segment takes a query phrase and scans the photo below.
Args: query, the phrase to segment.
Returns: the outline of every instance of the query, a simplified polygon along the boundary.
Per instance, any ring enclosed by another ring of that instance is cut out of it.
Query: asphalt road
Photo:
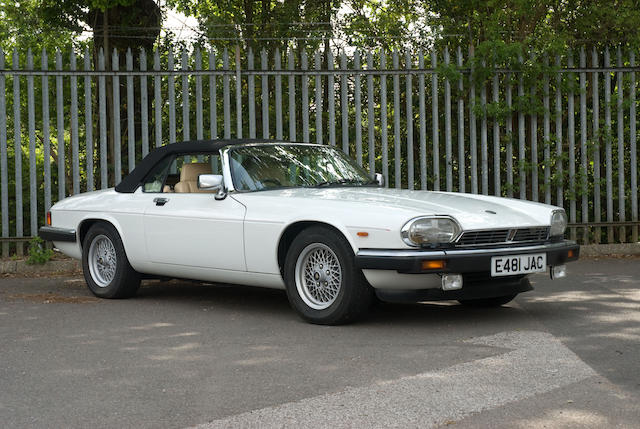
[[[284,292],[265,289],[171,281],[146,283],[135,300],[99,300],[91,296],[81,278],[0,278],[0,426],[5,427],[373,427],[640,427],[640,259],[582,260],[571,265],[568,279],[553,281],[542,275],[533,277],[535,290],[520,296],[512,303],[500,309],[471,310],[451,302],[377,306],[365,322],[343,327],[314,326],[301,322],[289,307]]]

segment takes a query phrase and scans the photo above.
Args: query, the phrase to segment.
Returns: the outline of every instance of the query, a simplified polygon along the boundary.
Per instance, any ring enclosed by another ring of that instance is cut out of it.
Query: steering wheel
[[[272,183],[274,185],[280,187],[278,186],[282,186],[281,182],[277,179],[273,178],[268,178],[264,179],[261,179],[261,182],[264,184]]]

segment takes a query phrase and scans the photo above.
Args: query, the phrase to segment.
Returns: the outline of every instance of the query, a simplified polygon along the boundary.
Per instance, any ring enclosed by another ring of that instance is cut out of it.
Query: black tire
[[[466,306],[483,308],[498,307],[508,303],[514,299],[518,294],[509,295],[496,297],[477,299],[462,300],[458,300],[459,303]]]
[[[288,299],[291,305],[303,319],[311,323],[326,325],[336,325],[348,323],[357,320],[366,314],[373,300],[373,290],[366,280],[361,270],[356,268],[353,251],[346,239],[339,233],[327,227],[313,226],[304,230],[295,238],[290,247],[287,254],[284,267],[284,277]],[[341,271],[341,280],[337,295],[334,300],[327,308],[319,309],[314,308],[307,303],[301,294],[305,287],[296,282],[296,266],[303,251],[317,244],[327,246],[337,258]]]
[[[83,240],[82,255],[82,260],[83,272],[87,285],[93,294],[102,298],[127,298],[135,295],[140,285],[141,277],[131,266],[128,260],[120,237],[116,229],[110,223],[103,222],[92,225]],[[105,243],[104,239],[105,237],[110,241],[115,251],[115,272],[108,282],[103,279],[97,274],[95,280],[92,274],[89,262],[91,246],[94,241],[100,240]]]

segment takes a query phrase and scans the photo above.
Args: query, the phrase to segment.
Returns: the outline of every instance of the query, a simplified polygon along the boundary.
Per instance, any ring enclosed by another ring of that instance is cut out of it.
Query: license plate
[[[497,256],[491,258],[491,277],[506,276],[542,272],[546,272],[546,253],[542,253],[540,254],[512,255],[506,256]]]

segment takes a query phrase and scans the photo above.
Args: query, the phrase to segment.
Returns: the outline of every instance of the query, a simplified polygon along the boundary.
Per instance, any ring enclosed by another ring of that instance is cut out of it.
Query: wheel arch
[[[354,253],[358,250],[345,228],[343,229],[338,227],[333,224],[324,221],[312,220],[298,220],[288,225],[283,231],[280,237],[277,248],[277,260],[280,273],[283,274],[283,270],[286,256],[293,241],[302,231],[312,226],[319,226],[328,228],[343,236],[349,243]]]
[[[120,226],[115,220],[103,217],[89,217],[84,219],[79,223],[77,231],[78,235],[78,240],[80,248],[82,249],[84,239],[89,230],[94,224],[101,223],[105,223],[109,224],[115,228],[119,235],[124,247],[126,252],[126,242]]]

